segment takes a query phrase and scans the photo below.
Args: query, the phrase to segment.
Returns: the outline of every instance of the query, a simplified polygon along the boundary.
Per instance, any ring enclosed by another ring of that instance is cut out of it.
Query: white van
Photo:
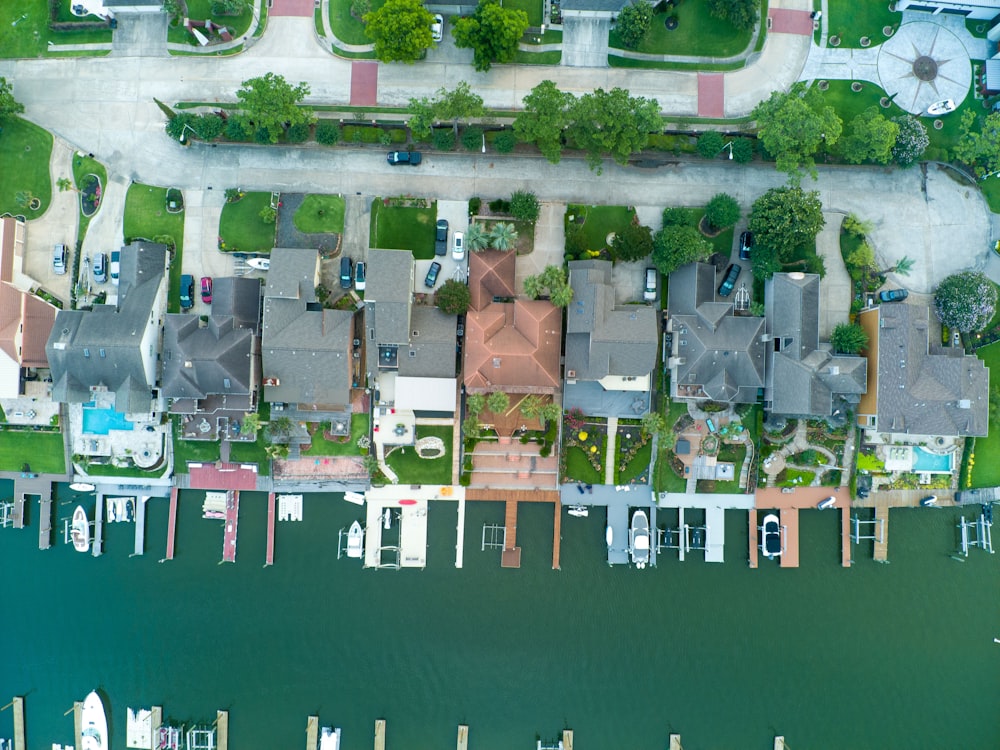
[[[53,253],[53,259],[52,263],[54,275],[64,275],[67,271],[67,253],[64,245],[60,243],[55,245]]]

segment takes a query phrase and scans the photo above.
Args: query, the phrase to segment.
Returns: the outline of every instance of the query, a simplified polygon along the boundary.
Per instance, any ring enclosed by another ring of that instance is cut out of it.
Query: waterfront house
[[[569,262],[569,282],[573,289],[573,297],[567,309],[567,335],[565,349],[565,409],[578,408],[588,415],[634,418],[649,412],[653,370],[656,366],[659,334],[657,312],[651,305],[629,303],[619,304],[612,278],[613,264],[605,259]]]

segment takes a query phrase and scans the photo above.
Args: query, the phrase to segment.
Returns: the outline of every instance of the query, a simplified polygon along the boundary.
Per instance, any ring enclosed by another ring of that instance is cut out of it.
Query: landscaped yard
[[[352,456],[363,455],[357,444],[359,438],[368,435],[369,425],[369,416],[365,414],[353,414],[351,418],[351,437],[346,441],[327,440],[322,432],[329,427],[329,423],[323,423],[320,429],[315,432],[312,437],[312,444],[310,449],[301,453],[306,456]]]
[[[711,243],[713,248],[713,252],[729,256],[733,249],[734,231],[734,227],[729,227],[713,237],[705,236],[705,239]],[[682,211],[688,215],[687,224],[696,228],[699,227],[705,212],[703,208],[682,208],[674,210]]]
[[[97,178],[102,194],[107,186],[107,175],[105,167],[95,159],[78,152],[73,157],[73,180],[77,189],[81,191],[78,195],[78,205],[84,197],[84,191],[92,192],[93,175]],[[78,240],[82,243],[91,219],[96,215],[96,211],[89,217],[83,211],[81,205],[78,234]],[[100,204],[98,199],[97,211],[100,211]]]
[[[402,206],[386,206],[381,198],[377,198],[372,202],[371,219],[371,244],[372,248],[410,250],[416,259],[434,259],[434,235],[436,216],[436,203],[426,207]]]
[[[815,477],[815,472],[795,469],[791,468],[785,468],[778,476],[777,486],[782,487],[808,487]]]
[[[430,459],[421,458],[413,446],[400,447],[386,453],[386,462],[398,476],[400,484],[437,484],[448,485],[452,483],[452,446],[453,428],[448,426],[430,426],[417,424],[416,429],[416,439],[434,436],[441,438],[445,447],[445,455],[438,458]]]
[[[162,477],[166,472],[165,466],[149,471],[139,469],[133,466],[125,467],[118,467],[107,464],[84,464],[83,468],[89,476],[98,476],[139,478]]]
[[[866,36],[870,38],[872,46],[883,43],[888,37],[882,33],[883,27],[888,26],[897,29],[901,20],[901,13],[889,10],[891,3],[874,0],[863,2],[856,0],[827,0],[827,26],[829,36],[839,36],[841,40],[840,48],[861,48],[861,38]]]
[[[168,312],[179,312],[179,293],[182,262],[184,217],[184,213],[172,214],[166,210],[166,200],[167,188],[163,188],[133,183],[127,192],[124,216],[124,235],[126,244],[135,239],[142,239],[173,244],[175,248],[170,270],[168,305]]]
[[[686,488],[686,480],[675,471],[671,465],[674,455],[673,449],[664,447],[666,441],[660,440],[658,444],[660,446],[654,468],[653,487],[656,492],[684,492]],[[671,402],[665,415],[667,429],[672,430],[680,418],[688,413],[687,403],[680,401]],[[669,382],[664,381],[663,386],[664,392],[669,392]]]
[[[259,474],[265,476],[270,473],[270,458],[267,454],[265,448],[268,444],[265,434],[265,430],[261,429],[258,433],[256,441],[252,443],[232,443],[231,447],[230,460],[235,463],[253,463],[257,465]]]
[[[706,2],[689,1],[680,3],[667,12],[655,14],[648,32],[635,51],[644,53],[710,57],[729,57],[744,52],[750,43],[752,35],[750,30],[738,30],[730,22],[711,16]],[[610,47],[624,49],[617,31],[613,29],[610,35]],[[668,16],[676,16],[678,23],[676,29],[668,30],[665,23]]]
[[[351,15],[351,0],[331,0],[329,4],[329,14],[331,27],[336,37],[343,42],[350,44],[371,44],[372,40],[366,36],[364,30],[365,26],[360,20]],[[385,0],[370,0],[370,11],[376,11],[384,5]]]
[[[603,472],[597,471],[592,465],[583,450],[579,447],[574,446],[565,449],[566,482],[579,482],[585,484],[604,484]]]
[[[241,36],[248,30],[253,18],[253,8],[248,8],[238,15],[216,15],[212,13],[213,0],[186,0],[187,12],[185,16],[195,21],[211,20],[215,24],[227,27],[234,38]],[[186,43],[195,46],[199,46],[197,39],[179,23],[175,26],[171,25],[168,29],[168,42],[175,43]],[[253,0],[253,4],[257,5],[257,0]]]
[[[234,202],[228,202],[224,205],[220,220],[220,247],[224,252],[269,253],[274,246],[275,222],[262,219],[259,213],[271,204],[271,192],[246,192],[241,199]]]
[[[649,440],[637,450],[636,454],[627,464],[624,470],[621,469],[620,462],[616,462],[615,475],[615,484],[627,484],[635,480],[644,481],[648,480],[648,471],[652,455],[652,440]],[[640,431],[638,427],[633,427],[630,431],[633,436],[631,440],[625,437],[620,428],[617,438],[618,442],[618,451],[619,457],[630,443],[635,441],[637,435]]]
[[[14,116],[5,122],[0,140],[0,214],[24,215],[28,219],[38,218],[49,206],[52,188],[49,173],[49,162],[53,140],[51,134],[35,125]],[[19,205],[18,200],[19,193],[22,199],[37,198],[40,204],[38,208],[33,210],[26,205]],[[2,31],[0,31],[0,49],[4,46]]]
[[[54,32],[49,30],[49,3],[38,0],[3,0],[0,4],[0,58],[34,58],[49,54],[49,43],[62,44],[111,43],[113,31],[109,28],[92,31],[76,31]],[[70,0],[60,0],[59,21],[79,20],[70,13]],[[84,55],[106,55],[107,51],[77,52],[70,53],[75,56]],[[98,17],[88,16],[83,21],[99,21]]]
[[[20,472],[26,463],[30,466],[30,471],[34,473],[61,473],[65,471],[63,437],[60,432],[47,432],[25,431],[5,429],[0,434],[0,470]]]
[[[344,227],[345,201],[340,195],[327,195],[311,194],[306,197],[294,215],[293,222],[296,228],[303,233],[343,233]]]
[[[567,208],[566,219],[567,236],[573,231],[581,232],[585,241],[585,248],[591,250],[601,250],[607,246],[607,238],[609,234],[621,231],[628,227],[631,223],[635,213],[633,208],[622,206],[585,206],[571,203]]]
[[[540,27],[543,20],[543,4],[542,0],[505,0],[503,6],[507,9],[517,9],[525,11],[528,17],[529,27]]]
[[[989,436],[975,439],[974,460],[971,487],[987,487],[1000,485],[1000,426],[992,422],[989,426]],[[978,349],[976,353],[990,371],[991,380],[1000,377],[1000,342]]]

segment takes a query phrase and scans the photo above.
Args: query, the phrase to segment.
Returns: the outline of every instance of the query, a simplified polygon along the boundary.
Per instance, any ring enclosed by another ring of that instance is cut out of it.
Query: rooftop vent
[[[498,369],[501,365],[501,359],[498,357],[494,357],[492,361],[493,367]]]
[[[190,360],[185,360],[183,364],[184,368],[193,368],[193,362]]]

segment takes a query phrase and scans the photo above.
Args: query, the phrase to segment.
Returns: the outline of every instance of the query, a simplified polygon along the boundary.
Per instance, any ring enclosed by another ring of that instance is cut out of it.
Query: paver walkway
[[[724,118],[725,104],[725,76],[720,73],[698,73],[698,116],[709,118]]]
[[[378,102],[378,85],[379,67],[378,63],[369,61],[354,61],[351,65],[351,85],[350,102],[351,106],[375,106]]]
[[[288,16],[313,18],[315,10],[314,0],[272,0],[269,11],[269,17],[275,17]]]
[[[618,452],[616,445],[616,436],[618,423],[618,419],[615,415],[608,418],[607,427],[607,446],[605,460],[605,484],[615,484],[615,465]]]

